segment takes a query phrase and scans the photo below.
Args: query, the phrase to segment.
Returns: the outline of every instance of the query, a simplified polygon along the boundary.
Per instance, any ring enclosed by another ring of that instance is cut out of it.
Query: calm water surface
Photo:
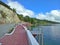
[[[60,24],[56,25],[50,26],[42,26],[38,27],[42,29],[40,30],[43,30],[43,39],[44,45],[60,45]]]

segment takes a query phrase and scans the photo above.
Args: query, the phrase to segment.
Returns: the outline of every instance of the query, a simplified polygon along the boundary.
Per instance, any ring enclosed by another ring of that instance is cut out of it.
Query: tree
[[[22,14],[19,15],[18,13],[17,15],[22,22],[24,19]]]
[[[29,16],[25,16],[24,19],[25,22],[30,22],[30,17]]]
[[[14,10],[12,11],[16,13],[16,9],[15,8],[11,9]]]

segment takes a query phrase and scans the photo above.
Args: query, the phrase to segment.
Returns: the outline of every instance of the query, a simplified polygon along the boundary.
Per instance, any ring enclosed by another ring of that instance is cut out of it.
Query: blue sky
[[[60,9],[60,0],[20,0],[19,2],[25,6],[25,8],[30,9],[37,13],[41,12],[46,13],[44,12],[48,12],[52,10]]]
[[[12,8],[15,8],[17,13],[19,14],[23,14],[23,16],[28,16],[33,17],[44,20],[44,19],[52,21],[56,21],[60,22],[60,0],[1,0],[4,2]]]
[[[36,13],[38,13],[43,12],[41,13],[50,12],[52,10],[59,10],[60,8],[60,0],[14,0],[12,1],[17,1],[21,4],[26,8],[32,10]],[[8,1],[5,0],[1,0],[4,1],[6,3]]]

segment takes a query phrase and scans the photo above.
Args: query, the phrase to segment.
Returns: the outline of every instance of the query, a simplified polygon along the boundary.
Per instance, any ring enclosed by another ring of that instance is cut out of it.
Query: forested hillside
[[[36,26],[39,25],[49,25],[56,24],[60,24],[57,22],[46,20],[42,20],[34,18],[28,17],[30,16],[25,16],[25,18],[22,14],[18,15],[20,14],[17,14],[20,20],[26,22],[28,22]]]

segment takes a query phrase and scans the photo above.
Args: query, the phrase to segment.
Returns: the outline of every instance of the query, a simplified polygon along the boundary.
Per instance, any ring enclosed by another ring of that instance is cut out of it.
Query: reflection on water
[[[44,35],[44,45],[60,45],[60,28],[57,24],[56,26],[45,26],[47,27],[43,26],[42,28]]]
[[[44,38],[43,42],[45,43],[42,44],[47,45],[60,45],[60,24],[55,24],[57,25],[49,26],[40,26],[39,29],[40,27],[42,31],[43,29],[43,40]]]

